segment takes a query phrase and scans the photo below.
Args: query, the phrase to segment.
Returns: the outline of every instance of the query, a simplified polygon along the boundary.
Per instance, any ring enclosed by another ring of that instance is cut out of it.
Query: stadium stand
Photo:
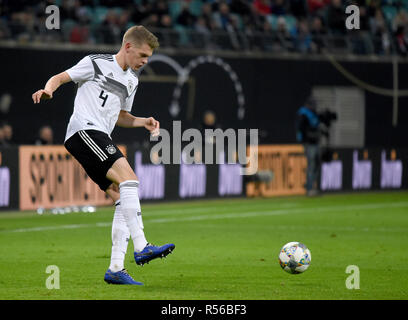
[[[163,47],[245,51],[318,53],[322,52],[387,55],[397,53],[404,57],[408,51],[408,0],[255,0],[251,1],[237,0],[172,0],[168,1],[132,0],[48,0],[44,1],[26,0],[16,1],[6,0],[0,2],[0,41],[59,43],[69,42],[79,44],[119,44],[125,29],[136,24],[143,24],[157,34]],[[52,32],[44,27],[44,21],[47,17],[44,9],[51,4],[59,7],[61,19],[60,32]],[[344,27],[346,18],[345,7],[352,4],[357,5],[360,10],[360,30],[349,31]]]

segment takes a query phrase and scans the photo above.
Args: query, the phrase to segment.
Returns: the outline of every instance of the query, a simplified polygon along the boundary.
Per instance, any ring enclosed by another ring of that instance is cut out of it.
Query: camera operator
[[[322,134],[328,135],[326,130],[322,129],[320,117],[316,110],[317,105],[314,97],[309,97],[303,106],[297,111],[296,120],[296,140],[304,145],[305,153],[307,160],[306,187],[307,196],[313,196],[318,194],[317,180],[320,167],[320,159],[321,153],[319,145],[320,139]]]

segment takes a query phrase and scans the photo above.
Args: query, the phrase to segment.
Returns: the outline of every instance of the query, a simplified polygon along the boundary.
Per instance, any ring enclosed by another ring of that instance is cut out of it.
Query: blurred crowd
[[[25,144],[42,145],[50,145],[54,144],[54,133],[52,127],[49,125],[44,125],[39,128],[37,135],[36,135],[33,140],[27,140],[24,142]],[[13,126],[9,123],[3,120],[0,124],[0,147],[7,147],[14,146],[20,144],[14,139],[13,132]]]
[[[277,48],[284,48],[289,51],[302,52],[319,52],[328,47],[334,47],[344,39],[348,41],[341,48],[347,48],[358,54],[372,53],[381,54],[398,53],[405,56],[408,52],[408,0],[241,0],[50,0],[0,0],[0,39],[10,39],[23,41],[119,44],[124,31],[132,25],[141,24],[155,31],[163,46],[200,47],[273,51]],[[344,8],[352,3],[360,8],[360,29],[351,31],[346,29],[345,22],[347,15]],[[47,16],[45,8],[50,5],[58,5],[60,12],[60,30],[47,30],[45,23]],[[223,46],[222,41],[229,44]]]

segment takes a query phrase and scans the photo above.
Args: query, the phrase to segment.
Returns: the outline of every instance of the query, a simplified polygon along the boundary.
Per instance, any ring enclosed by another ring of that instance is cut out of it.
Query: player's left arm
[[[117,121],[116,124],[117,125],[121,127],[128,128],[144,127],[153,135],[151,136],[155,136],[159,135],[160,131],[160,122],[152,117],[147,118],[141,117],[136,117],[124,110],[121,110]]]
[[[48,99],[52,99],[54,91],[56,91],[61,85],[71,81],[71,79],[68,73],[66,72],[62,72],[60,73],[55,75],[50,78],[47,82],[44,88],[39,90],[32,94],[32,98],[34,103],[40,103],[40,100]]]

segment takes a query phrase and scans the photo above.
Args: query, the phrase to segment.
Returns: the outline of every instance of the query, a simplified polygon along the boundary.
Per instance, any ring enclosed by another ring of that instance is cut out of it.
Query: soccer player
[[[116,206],[112,226],[112,245],[111,262],[104,279],[107,283],[118,284],[129,284],[142,285],[130,276],[124,268],[124,261],[130,235],[134,245],[134,257],[137,264],[142,265],[153,259],[167,256],[175,247],[174,243],[161,246],[156,246],[148,243],[145,237],[138,192],[139,182],[134,172],[126,159],[110,137],[115,125],[131,128],[136,127],[144,127],[154,136],[159,135],[160,123],[152,117],[146,118],[136,117],[130,114],[134,98],[138,85],[138,77],[136,71],[146,64],[153,52],[159,45],[157,38],[143,26],[135,26],[128,29],[124,35],[121,48],[115,55],[107,54],[92,54],[85,57],[74,66],[69,69],[50,78],[43,89],[36,91],[32,96],[34,103],[39,103],[41,99],[51,99],[59,86],[70,81],[78,82],[78,88],[75,99],[73,113],[68,124],[64,144],[66,148],[79,162],[93,181],[112,198]]]

